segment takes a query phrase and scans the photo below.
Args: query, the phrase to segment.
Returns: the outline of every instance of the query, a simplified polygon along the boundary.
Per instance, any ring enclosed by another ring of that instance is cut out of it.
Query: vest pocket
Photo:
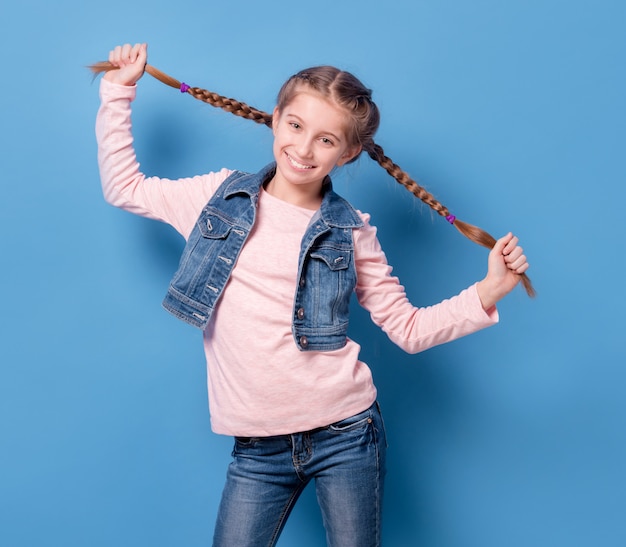
[[[328,248],[313,249],[310,254],[311,258],[319,259],[325,263],[330,270],[336,271],[346,269],[349,267],[351,256],[351,251]]]
[[[199,231],[204,238],[211,239],[225,239],[232,228],[232,225],[219,216],[212,214],[204,214],[198,219],[197,224]]]

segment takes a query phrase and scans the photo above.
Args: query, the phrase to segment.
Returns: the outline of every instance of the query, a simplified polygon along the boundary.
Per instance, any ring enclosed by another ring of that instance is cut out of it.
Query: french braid
[[[387,156],[382,147],[374,142],[373,137],[378,127],[379,113],[375,104],[371,99],[371,91],[366,88],[351,74],[332,67],[325,66],[301,71],[290,78],[281,88],[278,98],[278,109],[282,109],[302,86],[306,85],[323,94],[330,95],[336,102],[352,114],[352,141],[361,145],[363,150],[391,176],[406,189],[457,228],[465,237],[491,250],[497,240],[481,228],[459,220],[429,192],[421,186]],[[271,128],[272,124],[272,115],[241,102],[198,87],[193,87],[181,82],[146,63],[145,71],[163,83],[190,95],[215,107]],[[95,75],[118,68],[108,62],[98,62],[89,67]],[[520,275],[522,285],[530,297],[534,297],[536,293],[526,273]]]

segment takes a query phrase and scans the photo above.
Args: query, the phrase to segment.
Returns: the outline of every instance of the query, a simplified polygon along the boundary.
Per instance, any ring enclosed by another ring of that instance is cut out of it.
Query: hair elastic
[[[181,82],[180,89],[181,93],[186,93],[190,88],[190,86],[183,82],[182,84]]]
[[[454,215],[450,214],[451,215],[447,215],[445,218],[450,224],[454,224],[456,218]]]

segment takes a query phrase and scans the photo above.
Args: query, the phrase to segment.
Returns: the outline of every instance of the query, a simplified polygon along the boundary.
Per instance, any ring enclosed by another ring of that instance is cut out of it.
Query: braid
[[[216,93],[196,87],[191,87],[187,92],[195,98],[205,102],[215,107],[219,108],[236,115],[256,122],[271,127],[272,123],[272,117],[271,115],[249,106],[245,103],[240,102],[233,99],[227,98]]]
[[[252,107],[244,103],[198,87],[191,87],[166,74],[152,66],[147,64],[145,68],[146,72],[163,83],[169,86],[187,93],[197,99],[207,103],[212,106],[222,109],[233,114],[256,122],[271,127],[272,123],[272,115]],[[117,68],[109,62],[100,62],[94,64],[89,67],[96,75]]]
[[[491,250],[496,242],[495,238],[481,228],[459,220],[430,193],[416,182],[384,153],[384,150],[370,138],[363,144],[363,148],[373,160],[377,162],[385,171],[410,192],[453,225],[465,236],[474,242]],[[265,125],[271,128],[272,124],[272,115],[241,102],[198,87],[191,87],[162,72],[147,63],[144,70],[163,83],[169,86],[189,94],[197,99],[236,115]],[[117,68],[109,62],[98,62],[89,67],[95,75]],[[279,96],[279,108],[283,91],[292,79],[310,80],[310,84],[314,87],[315,82],[305,70],[295,76],[284,85]],[[536,293],[526,273],[520,275],[522,284],[529,296],[534,297]],[[356,97],[355,107],[366,102],[375,107],[368,89],[365,95]],[[378,126],[378,110],[374,107],[374,126]],[[354,78],[348,73],[341,73],[349,77]]]
[[[385,154],[382,147],[372,141],[370,145],[364,147],[370,157],[380,165],[394,179],[440,215],[445,217],[450,215],[448,209],[435,199],[433,195],[416,183],[413,179],[388,157]]]
[[[443,205],[430,193],[416,182],[404,171],[388,157],[385,154],[381,146],[372,141],[367,145],[363,147],[371,158],[375,161],[391,176],[415,196],[456,227],[458,231],[472,241],[489,249],[493,248],[496,242],[495,238],[487,232],[476,226],[459,220],[449,213],[448,209]],[[530,280],[526,274],[521,274],[521,282],[528,295],[532,297],[536,294]]]

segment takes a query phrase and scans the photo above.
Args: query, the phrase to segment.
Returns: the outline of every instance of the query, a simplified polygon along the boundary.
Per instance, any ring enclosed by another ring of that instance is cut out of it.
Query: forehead
[[[350,118],[347,112],[330,99],[314,91],[299,90],[286,105],[280,115],[293,116],[300,118],[309,124],[317,126],[327,126],[326,130],[340,131],[345,134],[350,124]]]

